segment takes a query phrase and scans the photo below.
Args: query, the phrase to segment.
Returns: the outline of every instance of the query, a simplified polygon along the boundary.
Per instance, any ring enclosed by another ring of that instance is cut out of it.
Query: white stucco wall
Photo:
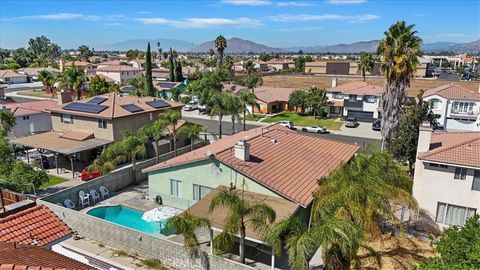
[[[9,137],[12,138],[16,138],[31,135],[31,125],[32,125],[34,133],[38,133],[45,132],[52,130],[52,122],[50,114],[44,113],[39,113],[35,114],[28,115],[22,116],[16,116],[16,123],[12,130]]]
[[[426,101],[431,101],[435,99],[440,101],[439,105],[436,109],[432,109],[433,113],[441,116],[437,120],[440,126],[442,126],[449,130],[480,131],[480,102],[478,101],[452,100],[448,100],[444,98],[437,95],[432,95],[423,99]],[[475,106],[473,107],[474,115],[460,114],[452,114],[451,112],[454,101],[463,102],[474,102]]]

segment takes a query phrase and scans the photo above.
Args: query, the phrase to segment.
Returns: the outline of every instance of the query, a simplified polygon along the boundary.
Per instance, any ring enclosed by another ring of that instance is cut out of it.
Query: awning
[[[220,186],[214,189],[203,198],[188,209],[192,215],[209,219],[213,228],[220,230],[224,230],[224,221],[228,214],[228,209],[221,207],[216,208],[211,214],[209,211],[209,206],[213,198],[223,189],[229,189],[224,186]],[[276,222],[280,221],[293,215],[296,211],[299,205],[288,200],[247,191],[237,190],[240,196],[243,192],[244,199],[252,203],[265,203],[274,209],[276,213]],[[251,239],[255,239],[263,242],[263,237],[260,235],[249,226],[246,227],[246,236]]]

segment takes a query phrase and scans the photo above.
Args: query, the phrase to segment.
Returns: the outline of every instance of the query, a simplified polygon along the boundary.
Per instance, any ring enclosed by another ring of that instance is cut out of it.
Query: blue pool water
[[[138,231],[157,236],[162,235],[166,236],[171,234],[171,232],[167,232],[164,228],[167,221],[153,222],[148,222],[142,219],[144,212],[127,207],[119,205],[117,206],[111,206],[99,207],[89,210],[86,214],[93,216],[130,228]]]

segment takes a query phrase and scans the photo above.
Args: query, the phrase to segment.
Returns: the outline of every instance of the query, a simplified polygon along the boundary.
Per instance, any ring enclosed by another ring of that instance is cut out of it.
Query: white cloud
[[[243,17],[234,19],[220,18],[188,18],[180,20],[174,20],[162,18],[140,18],[134,19],[141,22],[144,24],[154,24],[172,26],[170,27],[179,28],[203,29],[218,28],[227,27],[248,28],[260,26],[262,24],[257,20],[254,19]]]
[[[78,20],[95,21],[99,21],[103,20],[108,21],[113,21],[120,20],[128,18],[123,15],[87,15],[76,13],[56,13],[54,14],[49,14],[35,15],[23,16],[7,18],[6,20],[12,21],[17,20]]]
[[[148,11],[137,11],[136,14],[143,15],[153,14],[151,13],[153,12]]]
[[[268,5],[272,4],[272,2],[268,0],[224,0],[221,2],[225,4],[240,5],[258,6],[263,5]]]
[[[327,3],[335,5],[341,5],[358,4],[365,3],[368,1],[366,0],[328,0]]]
[[[381,17],[373,14],[353,15],[349,15],[327,14],[322,14],[318,15],[312,14],[278,14],[280,15],[269,16],[270,20],[280,22],[288,22],[311,21],[338,21],[359,22],[363,22],[378,19]]]
[[[118,26],[122,26],[124,24],[117,22],[112,22],[110,23],[104,23],[105,26],[110,26],[114,27]]]

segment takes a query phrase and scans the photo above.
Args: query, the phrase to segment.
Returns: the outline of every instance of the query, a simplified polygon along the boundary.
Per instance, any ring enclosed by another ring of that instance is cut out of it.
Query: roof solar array
[[[93,113],[97,114],[104,110],[108,108],[108,106],[100,105],[89,103],[84,103],[72,102],[63,107],[63,109],[68,110],[82,112]]]
[[[142,108],[134,104],[124,104],[126,105],[121,105],[121,107],[128,111],[132,113],[143,111],[145,111]]]
[[[86,103],[91,104],[95,104],[97,105],[102,103],[107,100],[107,98],[101,97],[96,97],[92,99],[86,102]]]
[[[162,100],[154,100],[146,102],[146,104],[154,108],[158,109],[162,108],[171,107],[171,105],[166,102]]]
[[[160,82],[159,85],[160,87],[165,88],[171,88],[175,86],[176,85],[178,84],[175,82]]]

